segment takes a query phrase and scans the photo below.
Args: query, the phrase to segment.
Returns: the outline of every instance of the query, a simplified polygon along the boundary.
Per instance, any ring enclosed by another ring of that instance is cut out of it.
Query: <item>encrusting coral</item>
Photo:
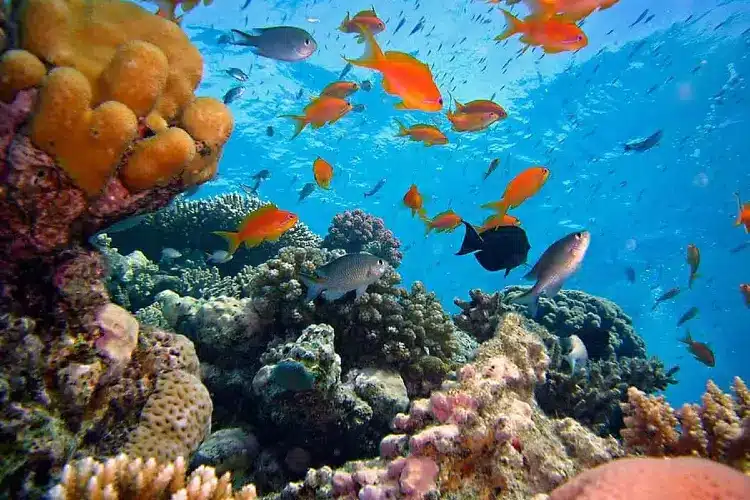
[[[626,399],[627,387],[634,386],[649,393],[659,391],[676,382],[658,358],[646,358],[645,344],[635,331],[630,318],[614,302],[574,290],[563,290],[552,299],[540,298],[539,315],[532,321],[545,328],[535,328],[536,332],[543,340],[551,358],[550,368],[546,382],[536,387],[536,398],[543,410],[551,415],[571,417],[589,426],[601,435],[617,435],[623,424],[619,404]],[[506,313],[512,311],[525,312],[527,307],[509,303],[510,299],[521,291],[523,287],[511,286],[491,296],[478,290],[470,290],[470,302],[456,299],[455,303],[463,310],[453,317],[456,325],[481,340],[486,338]],[[585,369],[572,370],[564,355],[561,340],[574,334],[583,341],[588,353],[588,362]]]
[[[228,471],[218,478],[213,467],[200,466],[187,476],[186,461],[180,456],[173,462],[161,464],[152,459],[145,461],[140,458],[129,458],[125,453],[101,463],[90,457],[65,466],[59,484],[52,489],[49,494],[50,500],[159,500],[169,498],[173,500],[252,500],[257,498],[255,488],[250,484],[233,493],[231,475]]]
[[[626,449],[631,452],[655,456],[669,456],[690,455],[703,457],[729,465],[745,472],[750,472],[750,392],[741,378],[735,377],[733,387],[735,397],[723,393],[715,383],[708,381],[701,405],[686,404],[677,412],[661,397],[648,396],[634,387],[628,389],[628,402],[622,404],[626,428],[621,432]]]

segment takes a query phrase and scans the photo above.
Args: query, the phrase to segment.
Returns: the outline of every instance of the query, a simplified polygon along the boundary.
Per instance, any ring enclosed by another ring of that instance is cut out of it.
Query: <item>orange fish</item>
[[[738,214],[737,218],[735,222],[735,226],[744,225],[746,233],[750,232],[750,202],[742,203],[739,192],[734,194],[737,200],[738,210]]]
[[[396,105],[396,109],[412,109],[426,111],[438,111],[442,109],[443,100],[437,87],[429,67],[409,54],[395,51],[382,52],[371,31],[363,26],[362,33],[367,43],[365,54],[359,59],[354,60],[346,59],[351,64],[376,70],[383,74],[383,88],[386,93],[400,97],[403,100]]]
[[[516,34],[522,34],[520,41],[528,46],[541,46],[546,53],[558,53],[566,51],[574,51],[585,47],[588,42],[586,35],[576,24],[558,16],[548,17],[537,15],[529,16],[522,21],[506,11],[502,10],[506,20],[507,26],[506,30],[495,38],[496,41],[502,41]]]
[[[740,288],[741,294],[743,295],[746,306],[750,308],[750,284],[741,284],[739,288]]]
[[[367,29],[374,35],[384,31],[386,27],[384,22],[378,17],[373,7],[371,10],[362,10],[351,19],[348,11],[345,18],[340,25],[339,30],[345,33],[358,33],[357,43],[363,43],[365,39],[363,32],[363,27]]]
[[[466,104],[463,104],[453,98],[456,109],[456,113],[480,113],[484,112],[491,113],[496,113],[501,121],[508,117],[506,110],[498,104],[490,100],[477,100],[471,101]]]
[[[313,172],[315,180],[318,186],[326,190],[330,189],[330,184],[333,177],[333,167],[326,161],[319,156],[313,163]]]
[[[490,208],[498,211],[499,215],[505,215],[508,210],[517,207],[529,198],[535,195],[542,187],[546,182],[549,176],[550,172],[546,167],[540,166],[535,166],[527,169],[520,173],[508,183],[500,201],[484,204],[481,208]]]
[[[501,215],[497,214],[493,214],[485,219],[482,225],[476,230],[479,234],[492,229],[503,226],[520,226],[521,224],[520,220],[513,216],[507,214]]]
[[[296,121],[295,132],[291,139],[295,139],[308,124],[312,124],[313,128],[319,128],[327,123],[331,124],[337,121],[352,110],[353,106],[347,101],[341,98],[326,96],[322,96],[315,99],[304,108],[304,115],[300,116],[294,115],[282,115],[281,117],[291,118]]]
[[[689,288],[692,288],[693,281],[699,276],[697,272],[700,265],[700,251],[697,246],[693,244],[689,244],[687,248],[687,262],[690,267],[689,284]]]
[[[255,248],[265,241],[276,241],[297,223],[298,216],[290,212],[278,209],[275,205],[269,204],[250,212],[240,224],[237,232],[218,231],[212,232],[225,239],[229,245],[228,254],[232,255],[243,242],[247,248]]]
[[[426,216],[425,211],[423,207],[423,196],[418,190],[417,186],[413,183],[403,198],[403,202],[405,206],[411,209],[412,216],[419,214],[420,218],[424,220]]]
[[[325,96],[341,98],[345,98],[355,92],[359,89],[359,85],[354,82],[340,81],[336,81],[326,86],[322,92],[320,96]]]
[[[448,120],[452,123],[453,130],[459,132],[474,132],[484,130],[501,118],[496,112],[471,112],[469,113],[448,111],[447,116]]]
[[[700,362],[710,367],[715,367],[715,356],[712,350],[708,344],[702,342],[694,341],[691,336],[689,329],[684,339],[679,339],[679,341],[686,344],[691,354],[693,354],[694,358]]]
[[[585,18],[595,11],[600,10],[605,10],[617,4],[620,0],[526,0],[527,5],[535,13],[550,17],[555,15],[559,15],[570,21],[578,21]]]
[[[462,224],[462,218],[455,213],[452,209],[450,209],[436,215],[434,218],[425,220],[426,228],[426,234],[429,234],[434,228],[438,233],[451,232]]]
[[[409,136],[412,141],[421,141],[428,147],[435,145],[443,145],[448,143],[448,139],[438,128],[433,125],[425,124],[415,124],[408,128],[403,125],[400,121],[395,120],[399,127],[399,131],[396,137],[402,137]]]
[[[165,18],[179,24],[186,13],[189,12],[202,2],[199,0],[152,0],[152,3],[156,4],[159,8],[156,13],[157,16]],[[206,6],[210,6],[213,2],[213,0],[203,0],[203,4]],[[180,6],[183,14],[179,16],[176,15],[177,7]]]

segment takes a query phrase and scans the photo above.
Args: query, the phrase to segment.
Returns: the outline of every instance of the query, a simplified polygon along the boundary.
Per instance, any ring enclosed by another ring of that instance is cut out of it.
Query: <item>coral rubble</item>
[[[628,387],[633,386],[650,393],[664,389],[676,381],[666,372],[662,362],[655,358],[646,358],[644,342],[634,330],[631,319],[613,302],[575,290],[564,290],[551,299],[541,297],[538,317],[533,321],[543,327],[534,330],[544,341],[551,358],[550,368],[546,382],[536,388],[537,401],[544,411],[552,415],[571,417],[591,427],[600,435],[618,435],[623,423],[619,404],[625,400]],[[523,288],[511,286],[496,294],[488,295],[476,289],[470,292],[471,301],[455,300],[462,311],[453,318],[457,326],[483,341],[508,311],[525,312],[527,307],[509,303],[510,299]],[[589,361],[585,370],[572,370],[563,355],[561,340],[575,333],[586,345]]]
[[[687,404],[675,412],[663,397],[648,396],[634,387],[628,389],[628,402],[623,404],[625,427],[621,432],[627,451],[654,456],[668,456],[689,455],[703,457],[730,465],[744,472],[750,471],[750,391],[740,378],[736,377],[733,384],[734,398],[722,392],[716,384],[709,380],[701,405]]]

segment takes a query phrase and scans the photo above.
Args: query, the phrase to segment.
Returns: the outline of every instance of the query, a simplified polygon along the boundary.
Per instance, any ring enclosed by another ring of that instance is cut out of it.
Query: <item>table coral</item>
[[[741,378],[735,377],[733,387],[735,398],[722,392],[710,379],[700,405],[686,404],[677,412],[661,397],[649,396],[633,387],[628,390],[628,402],[622,404],[626,427],[622,432],[624,444],[630,452],[656,456],[695,455],[730,465],[744,472],[750,471],[750,392]]]
[[[183,457],[178,457],[174,462],[159,464],[154,460],[144,461],[140,458],[129,458],[125,453],[101,463],[90,457],[66,465],[59,484],[50,490],[49,495],[50,500],[89,500],[118,498],[122,500],[156,500],[169,497],[174,500],[197,500],[209,498],[216,500],[252,500],[257,498],[255,489],[251,484],[233,493],[231,472],[218,477],[212,467],[200,466],[188,476],[186,463]]]
[[[364,251],[380,257],[388,261],[392,266],[396,267],[400,265],[403,255],[399,249],[401,245],[397,237],[389,230],[385,226],[383,219],[369,214],[360,209],[337,214],[333,219],[323,243],[323,247],[342,249],[352,253]]]
[[[705,459],[689,457],[671,459],[631,458],[617,460],[584,472],[550,494],[549,500],[593,500],[605,498],[611,500],[646,500],[679,499],[688,500],[721,499],[727,500],[748,498],[750,494],[750,478],[730,468]]]
[[[668,385],[676,382],[666,371],[662,362],[654,357],[646,359],[645,344],[632,327],[632,320],[613,302],[575,290],[564,290],[552,299],[541,298],[540,303],[540,314],[533,322],[545,328],[534,330],[544,341],[551,358],[550,370],[546,382],[536,388],[537,401],[548,414],[570,416],[591,427],[600,435],[617,435],[623,425],[619,404],[626,399],[627,388],[631,385],[650,393],[665,389]],[[509,303],[508,299],[523,288],[512,286],[490,296],[478,290],[470,290],[470,302],[456,299],[455,303],[463,310],[453,318],[458,326],[481,340],[487,338],[504,315],[511,311],[525,312],[525,307]],[[586,369],[572,372],[563,354],[560,339],[573,334],[578,335],[587,347],[589,358]]]

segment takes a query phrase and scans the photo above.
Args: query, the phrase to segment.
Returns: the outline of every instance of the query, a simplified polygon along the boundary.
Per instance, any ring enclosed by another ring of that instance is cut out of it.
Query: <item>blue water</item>
[[[461,101],[494,97],[509,111],[508,119],[483,133],[467,135],[448,132],[449,146],[428,148],[395,137],[394,117],[408,123],[426,122],[450,129],[444,114],[396,111],[394,98],[383,93],[377,72],[354,68],[345,79],[373,81],[373,92],[357,92],[350,101],[366,105],[365,113],[351,113],[335,125],[304,132],[292,142],[293,123],[277,115],[297,113],[345,68],[341,56],[359,57],[364,47],[336,29],[348,9],[353,13],[371,6],[372,1],[254,1],[241,12],[243,1],[220,1],[188,13],[184,26],[205,57],[205,75],[199,93],[219,98],[237,83],[223,71],[237,66],[250,75],[243,98],[231,104],[236,120],[235,133],[226,148],[217,179],[200,190],[200,197],[235,190],[257,170],[268,168],[274,175],[261,187],[261,196],[293,211],[316,232],[324,234],[334,214],[358,207],[381,217],[408,248],[400,271],[406,283],[422,279],[454,313],[453,297],[467,298],[469,289],[477,287],[489,292],[523,281],[520,269],[504,280],[501,273],[486,273],[472,257],[454,257],[464,231],[424,238],[424,227],[401,206],[401,198],[413,182],[427,195],[426,207],[430,215],[451,207],[467,220],[477,223],[490,213],[478,205],[498,199],[511,176],[536,163],[548,166],[553,173],[542,191],[513,212],[522,220],[532,246],[530,261],[534,261],[549,244],[575,229],[586,228],[592,232],[592,243],[581,271],[565,286],[610,298],[630,314],[652,353],[669,365],[680,364],[679,383],[666,392],[673,405],[698,399],[709,377],[726,389],[735,374],[750,379],[747,360],[750,349],[750,310],[743,304],[738,284],[750,281],[750,249],[734,254],[728,251],[749,239],[742,228],[732,226],[737,211],[732,192],[739,190],[750,198],[748,76],[750,72],[750,1],[623,0],[612,9],[589,16],[583,26],[590,44],[576,54],[542,55],[537,49],[514,59],[521,45],[517,37],[499,46],[491,39],[504,29],[503,16],[481,1],[436,0],[375,2],[374,8],[389,28],[377,38],[385,49],[413,52],[432,67],[444,98],[450,92]],[[291,64],[255,57],[244,48],[216,44],[222,31],[283,24],[301,27],[312,33],[320,49],[306,62]],[[694,339],[710,342],[718,358],[712,369],[692,359],[677,339],[685,333],[675,326],[680,315],[695,304],[701,315],[690,323]],[[690,291],[650,312],[655,298],[673,286],[687,287],[688,269],[685,258],[687,243],[695,243],[702,251],[701,277]],[[312,179],[312,162],[319,154],[335,166],[333,188],[297,204],[298,190]],[[660,146],[642,154],[624,154],[622,143],[649,135],[659,128],[665,132]],[[480,180],[491,159],[500,157],[501,165],[485,184]],[[362,194],[383,177],[388,181],[377,196],[365,199]],[[626,265],[635,268],[638,280],[632,285],[624,278]],[[647,7],[652,20],[629,27]],[[424,31],[408,35],[422,17],[426,19]],[[470,21],[476,14],[492,20],[490,25]],[[392,31],[403,15],[408,21],[395,36]],[[277,131],[272,138],[265,134],[269,124]]]

